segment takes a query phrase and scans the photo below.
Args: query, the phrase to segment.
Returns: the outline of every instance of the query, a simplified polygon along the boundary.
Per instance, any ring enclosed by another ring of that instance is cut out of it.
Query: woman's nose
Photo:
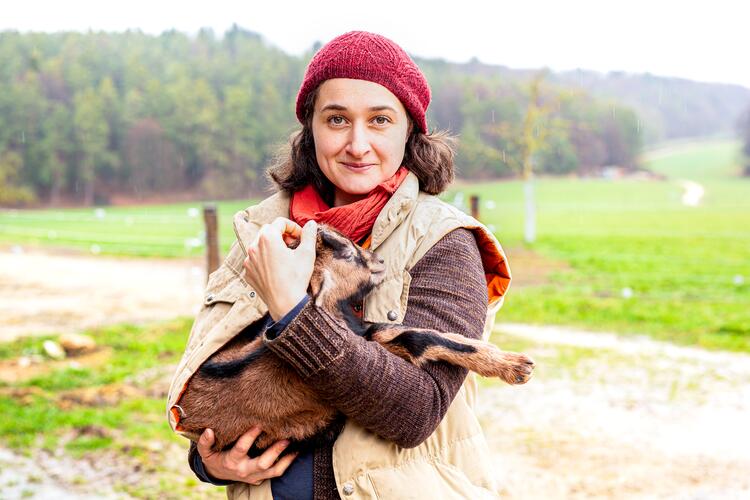
[[[349,143],[347,147],[347,152],[354,157],[360,158],[370,151],[369,139],[367,132],[364,126],[355,124],[351,129],[351,135]]]

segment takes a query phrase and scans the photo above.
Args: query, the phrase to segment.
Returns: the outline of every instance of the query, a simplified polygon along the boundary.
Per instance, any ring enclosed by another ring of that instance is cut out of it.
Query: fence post
[[[205,226],[206,248],[206,255],[207,277],[218,268],[220,259],[219,254],[218,234],[217,213],[217,209],[215,204],[205,204],[203,207],[203,213]]]
[[[477,195],[471,195],[470,198],[470,206],[471,216],[476,219],[479,220],[479,196]]]

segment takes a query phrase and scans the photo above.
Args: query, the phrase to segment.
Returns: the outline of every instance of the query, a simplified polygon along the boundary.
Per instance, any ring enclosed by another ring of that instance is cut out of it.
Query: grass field
[[[54,246],[81,250],[95,254],[171,257],[202,255],[205,251],[203,228],[202,202],[166,205],[130,207],[101,207],[94,209],[36,210],[10,210],[0,211],[0,242],[8,244]],[[226,252],[234,239],[231,223],[232,214],[253,202],[218,202],[221,247]]]
[[[750,180],[738,178],[737,143],[725,142],[685,146],[668,154],[654,153],[647,166],[670,177],[665,181],[626,181],[542,179],[535,184],[538,197],[538,241],[530,248],[541,257],[566,264],[549,276],[546,283],[511,289],[500,318],[505,321],[577,325],[591,329],[649,333],[659,338],[708,347],[750,351]],[[467,190],[495,203],[492,211],[483,206],[482,220],[493,226],[501,242],[507,247],[512,269],[514,253],[527,249],[521,240],[523,219],[521,186],[517,182],[481,185]],[[681,201],[682,189],[678,180],[685,178],[698,181],[706,188],[703,203],[697,207],[684,206]]]
[[[108,475],[107,471],[117,471],[109,482],[113,489],[137,498],[223,498],[223,489],[200,484],[195,477],[186,473],[186,441],[172,432],[166,422],[164,406],[169,378],[181,355],[191,319],[184,318],[146,326],[119,325],[88,331],[97,341],[98,351],[90,355],[54,363],[43,354],[42,341],[56,337],[33,337],[0,344],[0,434],[3,445],[38,459],[41,452],[77,459],[85,458],[95,463],[100,475]],[[67,481],[84,488],[91,479],[72,466],[65,476]],[[18,370],[19,358],[36,358],[43,361],[32,364],[30,369]],[[24,378],[9,381],[7,375],[17,373],[25,374]],[[4,485],[0,484],[0,498],[4,498]]]
[[[644,165],[669,177],[665,181],[581,179],[537,179],[538,241],[530,246],[523,243],[523,191],[520,182],[502,182],[460,186],[465,199],[472,194],[481,195],[481,219],[492,228],[506,249],[518,283],[524,283],[525,274],[536,270],[523,265],[524,257],[532,256],[533,267],[550,263],[551,272],[535,283],[512,287],[500,316],[501,321],[578,325],[589,329],[644,333],[682,343],[750,352],[750,180],[739,178],[739,142],[715,141],[675,146],[648,154]],[[0,243],[15,245],[51,245],[81,249],[91,253],[155,256],[189,256],[203,253],[200,203],[163,206],[39,211],[0,211]],[[234,237],[231,227],[231,215],[252,201],[218,203],[222,249],[226,252]],[[705,187],[705,197],[697,208],[683,205],[681,179],[696,181]],[[445,194],[446,201],[455,199],[456,191]]]

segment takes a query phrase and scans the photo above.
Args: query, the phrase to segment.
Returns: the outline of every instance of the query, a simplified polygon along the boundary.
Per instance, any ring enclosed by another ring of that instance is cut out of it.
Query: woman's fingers
[[[300,237],[306,241],[310,240],[316,242],[318,225],[316,221],[310,220],[305,224],[303,228],[301,228]]]
[[[298,251],[301,250],[309,254],[310,257],[314,260],[316,251],[317,231],[317,223],[311,220],[307,222],[301,231],[300,239],[300,243],[298,247]]]
[[[257,467],[262,471],[266,471],[270,469],[277,460],[279,456],[289,444],[289,440],[282,440],[275,443],[265,450],[261,456],[257,458]]]
[[[315,248],[317,225],[313,222],[308,222],[304,228],[287,219],[279,218],[272,223],[261,227],[256,241],[247,248],[247,258],[243,263],[245,279],[267,306],[271,318],[277,321],[295,307],[305,296],[313,270],[316,253]],[[302,243],[295,249],[289,249],[282,238],[281,231],[287,231],[286,235],[297,235]]]
[[[270,224],[263,225],[259,233],[259,245],[266,245],[275,246],[282,242],[287,246],[295,242],[298,242],[302,234],[302,228],[295,222],[282,217],[278,217]]]
[[[282,475],[297,455],[296,453],[289,454],[279,460],[279,456],[289,444],[289,440],[282,440],[275,443],[270,447],[258,458],[252,459],[246,454],[262,431],[259,426],[255,426],[242,435],[231,449],[225,452],[216,452],[211,449],[215,441],[215,433],[210,429],[206,429],[199,439],[197,447],[208,473],[215,478],[246,482],[255,485],[261,484],[264,480]]]
[[[264,479],[268,479],[281,476],[291,464],[298,455],[298,452],[288,454],[281,458],[270,468],[260,475]]]
[[[242,435],[228,453],[228,458],[236,462],[240,461],[247,458],[247,454],[250,448],[253,444],[255,440],[261,432],[261,429],[257,426],[255,426]]]
[[[296,239],[300,238],[302,231],[302,227],[295,222],[288,219],[282,217],[278,217],[273,221],[271,225],[277,228],[282,235],[288,235]]]

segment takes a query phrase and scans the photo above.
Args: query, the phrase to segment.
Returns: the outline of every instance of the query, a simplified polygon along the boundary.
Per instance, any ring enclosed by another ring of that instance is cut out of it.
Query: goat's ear
[[[334,258],[347,260],[352,258],[354,254],[353,246],[351,242],[344,237],[334,232],[324,228],[320,230],[319,234],[324,245],[330,248],[334,251]]]
[[[323,307],[327,295],[335,286],[335,281],[332,276],[330,271],[327,269],[323,269],[321,275],[321,279],[319,285],[318,291],[313,290],[313,297],[315,297],[315,305],[319,307]]]

